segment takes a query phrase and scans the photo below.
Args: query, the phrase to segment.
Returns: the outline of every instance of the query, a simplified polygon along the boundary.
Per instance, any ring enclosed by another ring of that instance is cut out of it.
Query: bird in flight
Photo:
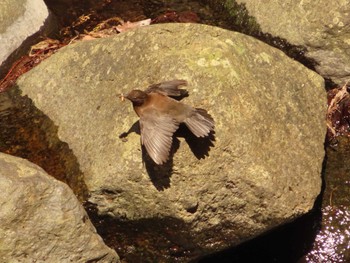
[[[172,80],[149,86],[146,90],[142,91],[137,89],[131,91],[125,95],[121,95],[122,101],[125,98],[131,101],[134,109],[140,120],[141,142],[145,147],[149,155],[156,164],[161,165],[168,160],[174,132],[178,129],[180,123],[184,123],[196,137],[207,137],[214,129],[215,122],[209,113],[205,110],[200,108],[195,108],[179,101],[173,98],[182,98],[189,95],[187,90],[178,87],[187,85],[187,81],[183,80]]]

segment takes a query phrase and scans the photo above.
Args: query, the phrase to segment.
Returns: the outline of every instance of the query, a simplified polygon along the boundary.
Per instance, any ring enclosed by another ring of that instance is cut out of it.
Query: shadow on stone
[[[211,147],[214,147],[215,137],[215,131],[213,131],[208,135],[210,136],[200,138],[196,137],[184,124],[181,124],[179,128],[175,134],[175,136],[179,137],[183,137],[189,146],[192,152],[198,160],[201,159],[205,159],[208,155],[209,157],[209,152]]]
[[[158,191],[162,191],[165,189],[170,187],[170,180],[173,170],[173,157],[177,150],[178,150],[180,143],[178,139],[174,137],[173,136],[173,141],[172,146],[170,151],[169,160],[165,163],[161,165],[158,165],[151,159],[146,150],[145,147],[142,147],[142,152],[144,163],[146,167],[147,172],[149,175],[151,180],[155,187]]]
[[[95,204],[85,202],[84,206],[88,214],[98,233],[103,239],[106,245],[116,250],[122,262],[187,262],[203,253],[199,247],[193,245],[193,238],[190,234],[189,227],[182,221],[178,219],[169,217],[159,218],[148,218],[131,221],[113,218],[109,216],[103,216],[99,215]]]
[[[319,229],[319,223],[321,220],[321,210],[316,208],[316,209],[292,222],[284,226],[278,228],[272,231],[236,247],[215,253],[199,260],[198,263],[205,263],[220,262],[224,263],[235,262],[245,263],[256,262],[267,263],[274,262],[297,263],[307,262],[303,257],[307,252],[311,250],[314,240]]]
[[[151,158],[148,154],[144,146],[141,144],[142,152],[142,159],[145,165],[148,174],[151,180],[155,187],[158,191],[162,191],[165,189],[170,187],[170,178],[172,174],[173,170],[173,157],[179,148],[181,142],[175,137],[181,137],[185,139],[189,146],[192,152],[197,159],[203,159],[209,155],[210,148],[214,146],[215,138],[215,131],[211,132],[208,137],[200,138],[196,137],[184,124],[181,124],[178,129],[175,133],[173,137],[173,141],[170,152],[169,158],[167,162],[161,165],[157,165]],[[128,131],[121,134],[119,136],[120,139],[125,140],[130,133],[134,132],[140,135],[140,129],[139,120],[132,125]]]
[[[55,178],[69,185],[77,197],[81,200],[86,200],[88,193],[87,187],[84,181],[83,174],[79,167],[77,159],[73,152],[69,147],[67,143],[61,141],[58,137],[58,127],[42,112],[35,107],[30,99],[26,96],[22,96],[17,88],[13,88],[5,92],[0,94],[0,151],[12,155],[26,159],[36,164],[42,168],[49,174]]]
[[[136,121],[130,128],[127,132],[123,132],[123,133],[119,135],[119,138],[123,140],[123,141],[126,140],[126,137],[133,132],[138,134],[139,136],[140,134],[140,128],[139,121]]]
[[[174,136],[173,142],[170,153],[169,160],[165,164],[161,165],[157,165],[151,158],[148,154],[144,146],[141,144],[142,154],[142,159],[145,166],[148,174],[152,182],[157,190],[161,191],[169,187],[170,187],[170,178],[172,173],[173,161],[173,156],[179,147],[179,142]],[[130,128],[127,132],[120,134],[119,138],[123,140],[131,133],[134,132],[140,135],[140,128],[139,121],[136,121]]]

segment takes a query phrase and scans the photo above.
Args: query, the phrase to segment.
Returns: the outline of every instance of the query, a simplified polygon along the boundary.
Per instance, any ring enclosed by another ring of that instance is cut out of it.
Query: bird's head
[[[148,95],[144,92],[140,90],[133,90],[126,95],[122,95],[122,98],[124,98],[124,97],[129,100],[133,103],[133,105],[139,106],[143,104],[147,98]]]

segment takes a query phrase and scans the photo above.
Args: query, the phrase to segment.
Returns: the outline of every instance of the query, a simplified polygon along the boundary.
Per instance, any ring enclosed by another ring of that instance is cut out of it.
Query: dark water
[[[322,212],[321,227],[316,236],[311,250],[306,254],[306,262],[318,263],[316,262],[350,262],[350,175],[350,139],[346,136],[336,138],[338,143],[334,148],[328,147],[327,152],[326,164],[324,178],[324,183],[325,189],[322,198]]]
[[[234,248],[201,259],[200,263],[222,262],[350,262],[350,217],[349,204],[350,142],[348,138],[339,138],[339,144],[334,148],[327,148],[327,157],[324,163],[323,177],[324,181],[323,193],[319,197],[315,204],[313,211],[293,222],[253,240]],[[126,21],[136,21],[148,18],[154,19],[164,14],[168,14],[167,19],[173,19],[171,12],[180,13],[190,11],[196,14],[199,18],[201,23],[218,26],[251,35],[281,49],[289,56],[299,61],[309,68],[314,69],[314,63],[304,57],[304,48],[288,44],[285,40],[261,33],[259,27],[249,15],[244,6],[233,3],[229,6],[213,1],[163,1],[159,0],[147,1],[113,1],[109,0],[99,1],[88,0],[84,1],[76,0],[59,2],[54,0],[46,0],[47,4],[53,13],[57,15],[62,31],[55,33],[58,39],[73,37],[77,33],[91,30],[100,22],[111,17],[117,16]],[[81,199],[86,198],[86,191],[83,180],[74,156],[69,150],[68,146],[61,142],[52,140],[57,132],[43,114],[28,106],[28,101],[12,104],[11,100],[15,92],[0,93],[0,123],[2,128],[0,134],[0,151],[28,159],[41,166],[50,174],[70,185]],[[97,216],[96,211],[87,203],[86,207],[98,231],[108,245],[112,247],[128,262],[135,262],[139,260],[138,254],[148,255],[150,261],[156,262],[161,256],[154,253],[157,248],[151,243],[154,233],[154,226],[149,222],[145,222],[145,229],[134,229],[131,225],[129,233],[123,224],[116,224],[109,219]],[[169,262],[179,258],[179,262],[185,260],[187,252],[172,244],[164,244],[164,252],[172,249],[174,257]],[[89,14],[86,22],[78,23],[80,16]],[[145,248],[141,251],[134,250],[133,242]],[[145,233],[151,239],[140,238]],[[121,238],[116,238],[118,230]]]

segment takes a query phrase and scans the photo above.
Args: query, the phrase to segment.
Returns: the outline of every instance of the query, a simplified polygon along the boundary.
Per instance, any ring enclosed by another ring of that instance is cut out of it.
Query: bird
[[[188,85],[187,80],[181,80],[176,79],[151,85],[146,90],[134,89],[125,95],[121,94],[121,99],[124,100],[125,98],[131,101],[135,112],[139,117],[141,140],[142,145],[144,145],[148,154],[157,165],[162,165],[168,161],[174,133],[178,129],[180,124],[184,123],[193,134],[197,137],[206,137],[214,130],[215,124],[214,120],[210,114],[204,109],[199,108],[195,108],[180,101],[176,100],[188,96],[188,91],[178,87]]]

